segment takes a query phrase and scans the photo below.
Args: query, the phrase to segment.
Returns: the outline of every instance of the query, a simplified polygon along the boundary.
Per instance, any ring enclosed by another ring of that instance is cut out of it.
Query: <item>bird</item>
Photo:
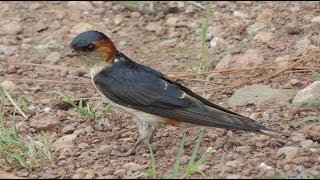
[[[94,86],[106,102],[128,114],[134,118],[139,129],[139,137],[130,149],[125,152],[112,152],[111,154],[117,156],[129,156],[135,153],[138,146],[142,143],[148,144],[157,128],[162,124],[175,126],[183,128],[193,125],[209,127],[221,128],[229,130],[241,130],[274,137],[273,133],[284,133],[276,130],[270,129],[258,122],[249,118],[217,105],[202,97],[183,85],[160,72],[147,66],[137,63],[118,50],[108,36],[99,31],[94,30],[90,30],[79,34],[71,41],[70,45],[73,51],[73,55],[85,61],[90,70],[90,76]]]

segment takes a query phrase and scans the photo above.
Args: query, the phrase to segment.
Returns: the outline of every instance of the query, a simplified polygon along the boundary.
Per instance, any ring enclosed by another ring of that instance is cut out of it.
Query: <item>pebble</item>
[[[41,4],[39,3],[33,3],[29,6],[29,10],[32,11],[39,9],[41,6]]]
[[[288,23],[285,27],[287,31],[288,34],[292,35],[299,34],[301,31],[302,30],[299,25],[297,21],[293,21],[293,22]]]
[[[166,25],[169,26],[175,27],[178,21],[178,18],[174,17],[169,17],[166,21]]]
[[[255,113],[250,114],[249,118],[255,120],[257,120],[259,118],[260,114],[257,112],[253,112]]]
[[[313,17],[311,20],[311,22],[316,23],[320,23],[320,16],[315,16],[317,17]]]
[[[78,146],[78,148],[82,149],[82,150],[87,148],[89,145],[86,143],[79,143]]]
[[[147,31],[156,31],[158,26],[155,22],[149,22],[145,27]]]
[[[48,43],[34,46],[34,50],[35,49],[39,51],[52,50],[54,51],[61,50],[64,48],[60,43],[55,40],[50,40]]]
[[[241,176],[237,174],[233,175],[227,175],[226,179],[240,179]]]
[[[45,61],[50,62],[55,64],[59,61],[61,57],[61,53],[56,51],[51,53],[45,58]]]
[[[255,23],[249,26],[246,30],[247,34],[251,35],[254,34],[255,34],[261,31],[266,29],[267,27],[267,25],[261,22],[255,22]]]
[[[233,16],[243,18],[248,18],[248,15],[247,14],[240,11],[234,11],[233,14]]]
[[[262,32],[258,33],[256,36],[255,35],[253,39],[258,42],[259,42],[265,43],[271,41],[274,37],[273,33],[271,32]]]
[[[90,126],[88,126],[84,129],[85,131],[85,132],[89,133],[93,133],[94,132],[94,128],[93,130],[92,126],[88,125]]]
[[[106,145],[104,144],[100,146],[99,149],[100,153],[102,153],[105,154],[103,153],[109,154],[113,149],[114,148],[110,145]]]
[[[257,167],[263,171],[267,172],[268,171],[272,170],[274,168],[270,166],[269,166],[264,163],[262,163]]]
[[[286,155],[286,159],[289,161],[291,161],[295,158],[298,153],[299,147],[287,146],[285,147],[283,147],[277,150],[279,151],[276,152],[276,156],[277,154],[278,156],[282,154],[285,154]]]
[[[277,63],[275,64],[282,68],[284,68],[288,66],[289,65],[289,61],[290,57],[289,55],[284,55],[286,56],[277,57],[275,61]]]
[[[268,112],[264,111],[262,114],[262,120],[265,122],[269,120],[270,118],[270,116]]]
[[[68,2],[67,6],[69,7],[67,8],[73,9],[80,10],[84,11],[93,10],[94,8],[90,2],[86,1],[72,1]]]
[[[314,144],[315,143],[311,140],[308,140],[304,141],[300,143],[302,147],[302,148],[307,149],[313,146]]]
[[[124,16],[121,14],[117,14],[113,21],[116,26],[120,25],[124,20]]]
[[[138,12],[133,12],[129,15],[133,18],[138,18],[142,15]]]
[[[52,130],[52,129],[60,124],[60,122],[57,118],[53,116],[48,115],[46,116],[45,116],[40,119],[35,119],[31,121],[30,126],[37,128],[35,129],[44,130]]]
[[[300,104],[298,103],[306,100],[315,99],[320,99],[320,91],[317,89],[320,89],[320,81],[316,81],[314,82],[303,89],[299,91],[298,92],[294,98],[292,102],[297,108],[308,109],[318,109],[319,105],[319,104],[312,103],[308,103]]]
[[[304,49],[311,45],[311,40],[307,38],[303,38],[305,39],[302,39],[296,42],[294,46],[295,49]]]
[[[115,170],[113,174],[119,176],[121,178],[126,175],[126,169],[117,169],[119,170]]]
[[[61,131],[63,134],[70,134],[71,133],[76,129],[75,124],[68,124],[68,125],[63,127]]]
[[[132,162],[130,162],[124,165],[123,166],[124,169],[134,171],[134,172],[137,171],[141,170],[142,168],[139,164]]]
[[[89,23],[85,22],[80,22],[76,24],[71,28],[70,32],[73,34],[79,34],[88,30],[90,30],[94,27]]]
[[[6,80],[1,83],[1,87],[7,91],[9,91],[16,87],[16,84],[12,81]]]
[[[194,11],[194,6],[192,5],[188,5],[186,8],[185,13],[189,14],[194,12],[195,10]]]
[[[21,23],[15,20],[9,19],[8,19],[2,24],[1,22],[1,28],[0,32],[3,32],[4,34],[11,35],[16,35],[21,33],[22,31],[22,27]]]
[[[50,107],[47,107],[43,108],[43,110],[44,113],[48,113],[52,110],[51,109]]]
[[[238,166],[238,163],[235,159],[234,161],[230,161],[226,162],[226,166],[233,167],[234,168]]]
[[[171,39],[165,40],[159,43],[159,46],[162,47],[167,46],[171,46],[172,47],[173,45],[174,47],[177,42],[178,38],[173,38],[175,39]]]

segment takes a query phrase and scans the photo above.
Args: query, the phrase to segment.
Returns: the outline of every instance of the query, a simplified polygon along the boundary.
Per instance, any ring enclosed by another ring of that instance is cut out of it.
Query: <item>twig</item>
[[[21,115],[27,119],[28,117],[17,105],[11,97],[9,93],[4,89],[3,90],[5,94],[8,98],[10,101],[15,107]]]
[[[32,66],[45,67],[53,69],[69,70],[84,70],[84,71],[87,69],[81,68],[75,68],[63,66],[48,65],[44,64],[28,63],[12,63],[0,62],[0,64],[14,65],[23,66]]]
[[[203,92],[215,90],[220,89],[225,89],[219,93],[223,93],[230,89],[230,88],[234,88],[236,87],[245,85],[251,83],[255,83],[272,78],[279,75],[280,74],[290,69],[291,69],[297,65],[302,61],[304,56],[301,57],[297,57],[295,58],[299,60],[295,62],[288,66],[288,67],[281,70],[277,72],[270,75],[264,76],[259,78],[248,80],[238,83],[234,85],[227,86],[215,88],[200,90],[196,92]]]
[[[14,81],[31,82],[41,82],[56,83],[65,83],[80,84],[91,84],[91,82],[89,81],[85,82],[75,81],[63,81],[55,80],[39,79],[15,79]]]

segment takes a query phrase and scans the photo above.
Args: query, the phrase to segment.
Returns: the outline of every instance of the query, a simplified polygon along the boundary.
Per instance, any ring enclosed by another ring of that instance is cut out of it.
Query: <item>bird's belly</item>
[[[158,124],[165,123],[165,118],[159,116],[144,112],[123,106],[116,103],[107,98],[106,96],[99,91],[99,92],[103,98],[105,102],[106,102],[112,105],[112,106],[117,107],[126,113],[132,116],[137,120],[145,122],[149,124],[160,125]]]

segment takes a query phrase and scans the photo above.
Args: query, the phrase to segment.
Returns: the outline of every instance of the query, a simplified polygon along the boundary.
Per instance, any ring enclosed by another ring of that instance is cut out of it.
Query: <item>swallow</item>
[[[91,30],[82,33],[76,36],[72,41],[70,45],[76,55],[85,62],[89,66],[91,79],[94,85],[105,101],[129,114],[136,120],[139,130],[139,137],[132,147],[126,152],[113,152],[112,154],[118,156],[128,156],[135,153],[138,146],[143,142],[148,144],[156,129],[162,124],[171,125],[179,127],[189,127],[189,125],[194,125],[221,128],[231,130],[240,130],[267,135],[274,137],[269,133],[283,133],[278,131],[270,129],[259,123],[249,118],[214,104],[190,90],[190,89],[169,78],[160,72],[149,67],[140,64],[134,61],[116,49],[114,43],[104,34],[98,31]]]

